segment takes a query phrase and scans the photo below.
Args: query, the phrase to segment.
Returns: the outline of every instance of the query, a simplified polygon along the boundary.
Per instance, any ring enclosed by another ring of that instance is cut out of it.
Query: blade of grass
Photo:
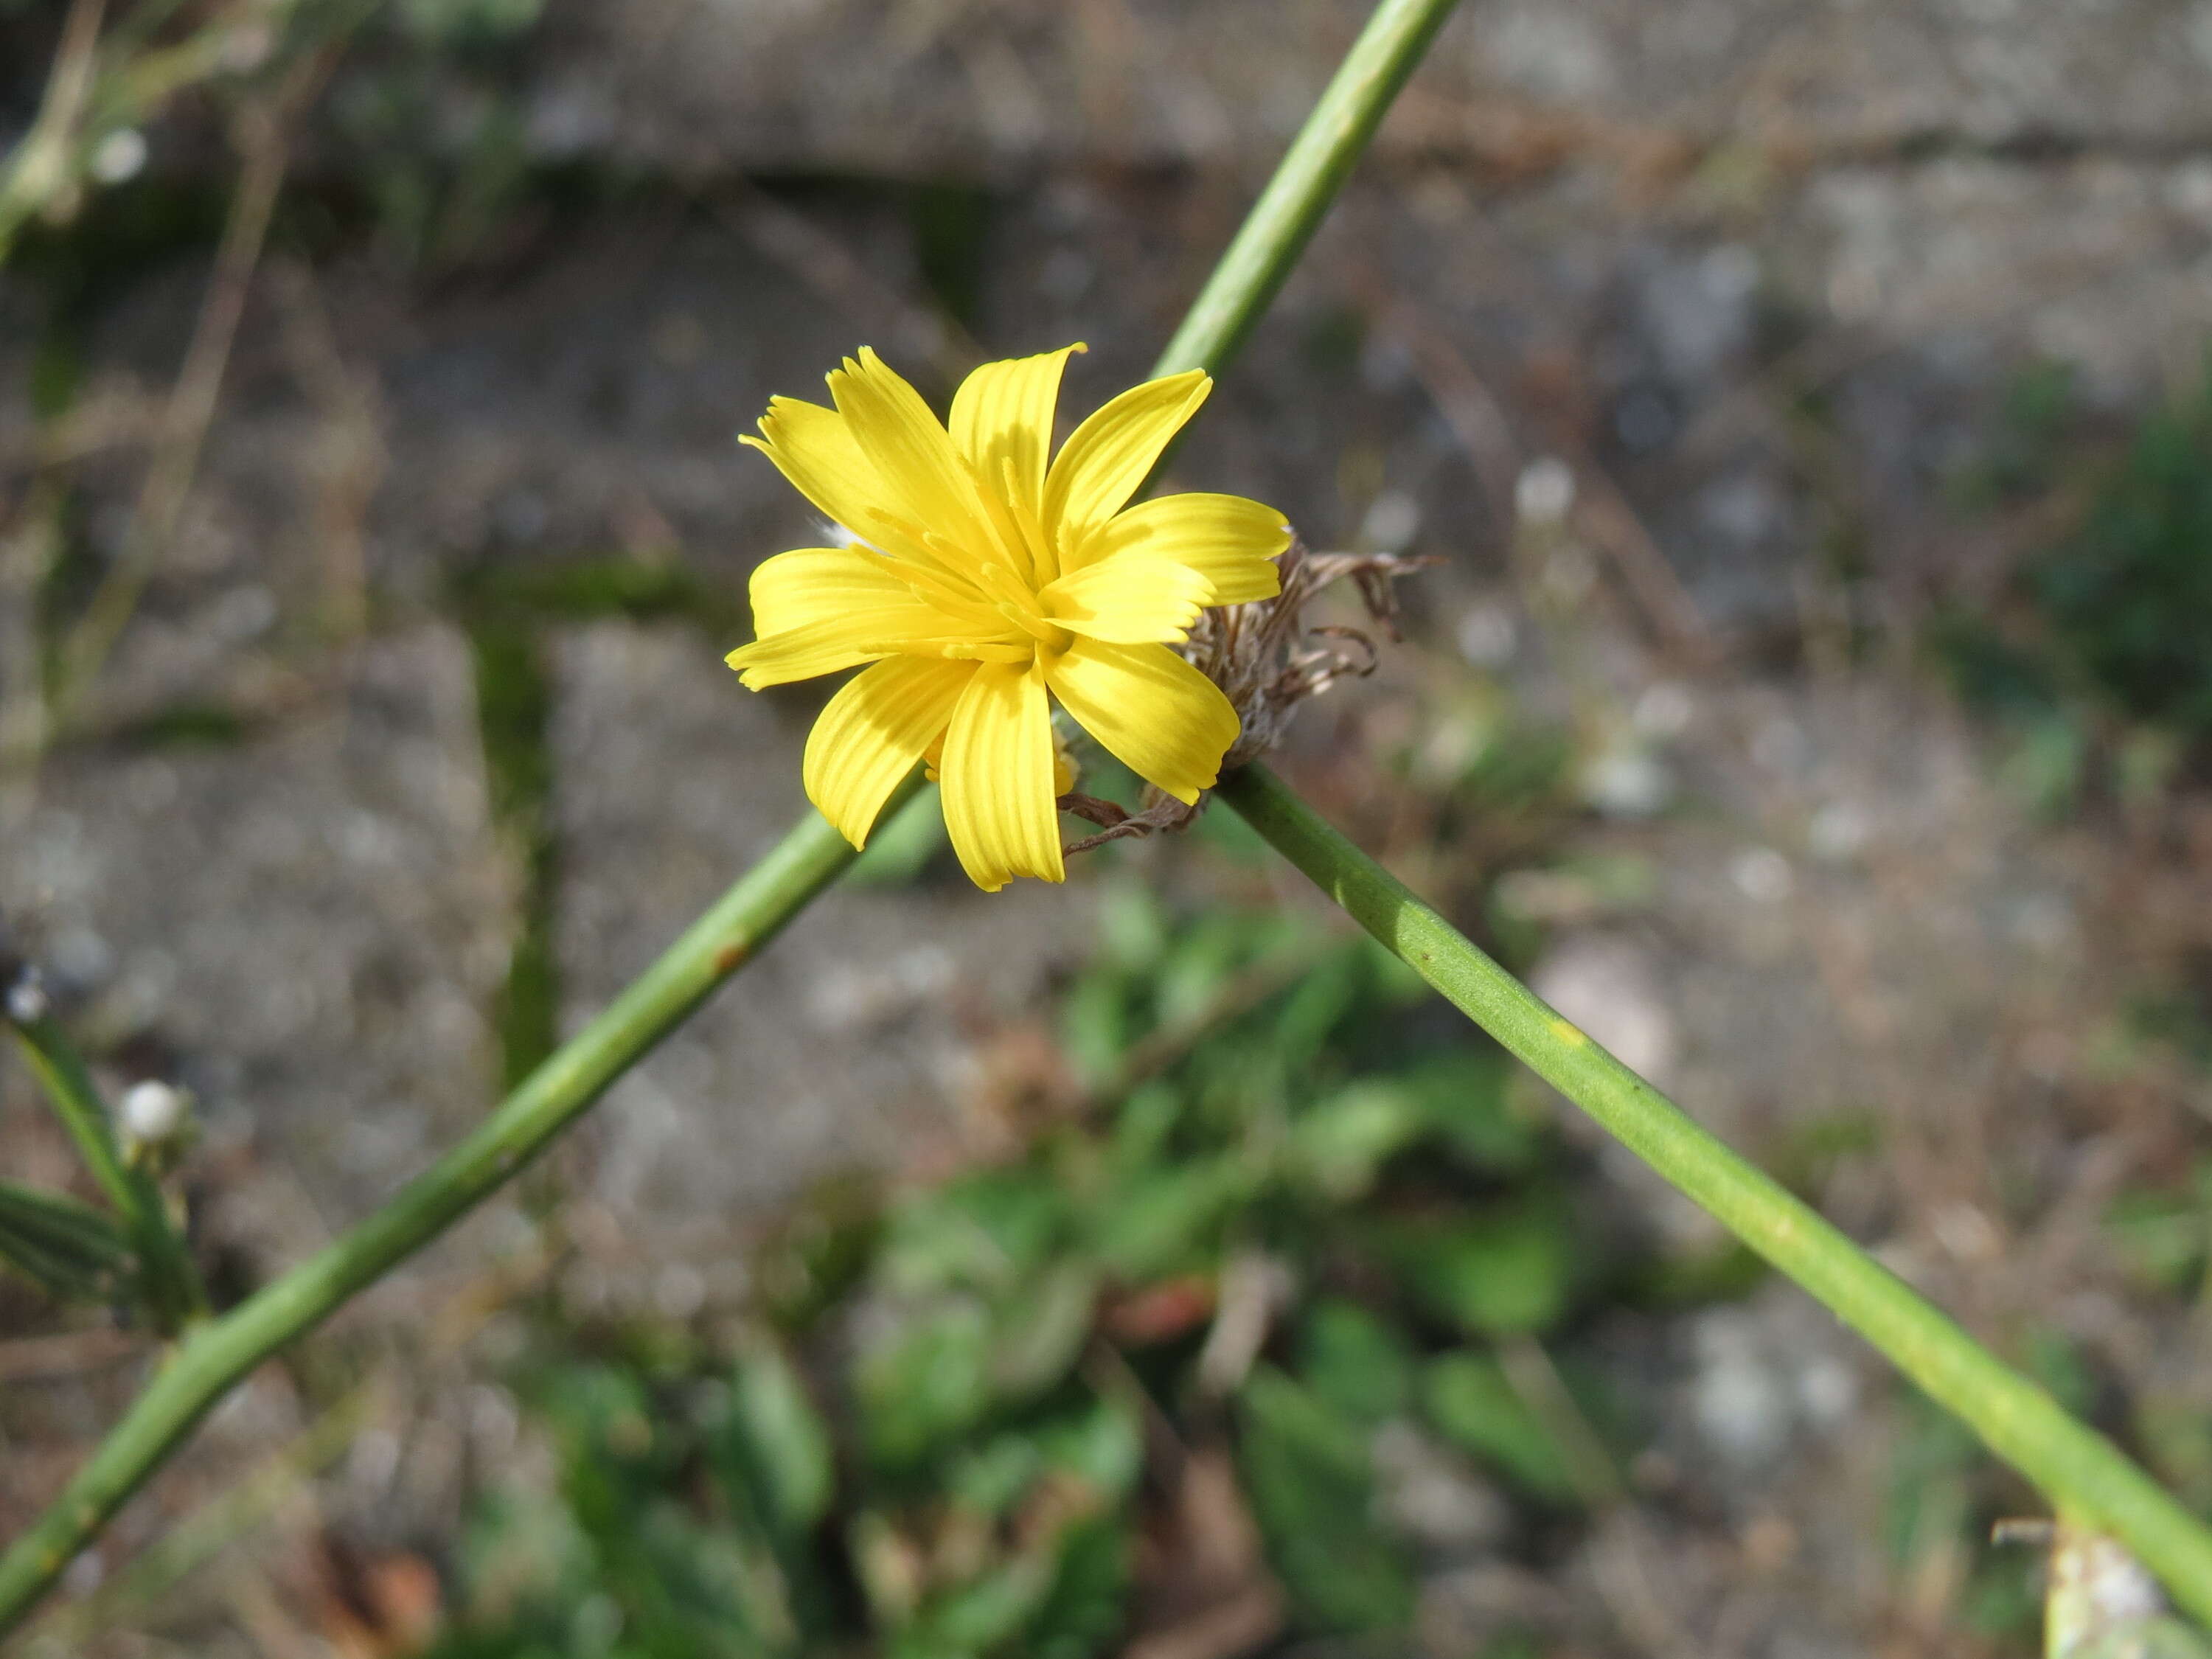
[[[92,91],[105,0],[71,0],[38,118],[8,158],[4,173],[0,173],[0,259],[4,259],[18,228],[70,185],[70,161],[79,122]]]
[[[2004,1364],[1810,1207],[1720,1140],[1547,1005],[1334,828],[1264,766],[1253,765],[1224,777],[1218,792],[1265,840],[1447,1000],[1745,1243],[1857,1331],[1927,1394],[1972,1428],[1991,1450],[2033,1483],[2067,1521],[2111,1534],[2162,1580],[2174,1601],[2198,1618],[2212,1621],[2212,1532],[2100,1435],[2069,1415],[2045,1390]]]
[[[102,1300],[112,1298],[131,1260],[129,1243],[111,1215],[68,1196],[0,1178],[0,1260],[32,1278],[57,1299]]]
[[[104,1194],[122,1218],[137,1260],[137,1274],[144,1301],[159,1330],[170,1334],[206,1310],[205,1295],[184,1242],[170,1218],[153,1172],[124,1157],[115,1139],[112,1121],[83,1062],[50,1014],[13,1025],[22,1051],[45,1095]]]

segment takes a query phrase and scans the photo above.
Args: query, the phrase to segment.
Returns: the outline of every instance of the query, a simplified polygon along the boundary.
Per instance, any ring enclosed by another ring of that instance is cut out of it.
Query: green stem
[[[1708,1132],[1520,983],[1324,820],[1263,766],[1252,765],[1224,779],[1218,792],[1264,839],[1455,1006],[1698,1205],[1869,1341],[1929,1395],[1972,1428],[1992,1450],[2039,1488],[2060,1514],[2114,1536],[2162,1580],[2175,1601],[2201,1620],[2212,1620],[2212,1533],[2102,1437],[2069,1416],[2044,1389],[2006,1366],[1811,1208]]]
[[[1197,368],[1218,369],[1232,358],[1285,280],[1399,92],[1455,6],[1455,0],[1382,0],[1343,61],[1152,370],[1156,377]]]
[[[121,1218],[137,1260],[137,1278],[147,1309],[162,1334],[173,1334],[206,1310],[204,1291],[184,1242],[169,1215],[156,1178],[149,1169],[121,1155],[108,1114],[82,1059],[50,1014],[14,1026],[27,1060],[98,1185]]]
[[[811,812],[584,1030],[532,1072],[479,1127],[370,1217],[215,1322],[199,1327],[179,1346],[60,1497],[0,1559],[0,1634],[12,1627],[72,1558],[226,1392],[264,1358],[308,1331],[344,1302],[445,1231],[542,1152],[611,1085],[750,959],[852,862],[855,852],[827,822]],[[884,809],[888,817],[920,786],[918,772]]]

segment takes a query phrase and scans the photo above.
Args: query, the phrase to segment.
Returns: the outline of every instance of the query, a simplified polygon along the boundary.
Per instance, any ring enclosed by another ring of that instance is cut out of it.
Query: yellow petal
[[[755,568],[748,585],[757,635],[763,638],[817,622],[830,620],[861,609],[910,604],[918,599],[889,558],[861,549],[800,549],[772,556]]]
[[[887,798],[927,751],[942,738],[958,698],[976,670],[974,664],[914,657],[895,657],[866,669],[832,696],[810,733],[803,761],[803,781],[810,800],[855,848],[863,848]]]
[[[1256,501],[1234,495],[1194,493],[1161,497],[1133,506],[1093,532],[1080,546],[1066,554],[1066,568],[1077,568],[1124,557],[1160,558],[1187,566],[1206,577],[1209,585],[1208,605],[1239,604],[1274,597],[1280,590],[1279,571],[1274,562],[1289,546],[1291,533],[1281,514]]]
[[[1208,599],[1210,583],[1199,571],[1166,560],[1130,556],[1091,565],[1053,581],[1038,596],[1048,617],[1062,629],[1097,640],[1126,643],[1152,643],[1182,640]]]
[[[1194,370],[1136,386],[1110,401],[1079,426],[1052,465],[1046,481],[1043,528],[1062,549],[1079,545],[1090,532],[1119,510],[1146,477],[1175,434],[1205,400],[1212,384],[1204,371]]]
[[[939,764],[946,830],[963,867],[980,889],[995,892],[1014,876],[1029,875],[1055,882],[1065,878],[1055,802],[1054,744],[1043,677],[1036,667],[988,663],[977,668],[954,709]]]
[[[725,661],[740,672],[742,684],[754,690],[837,672],[890,655],[906,653],[944,658],[967,642],[948,639],[945,620],[939,611],[908,596],[902,601],[887,601],[769,635],[729,653]]]
[[[1054,352],[984,364],[968,375],[955,395],[950,416],[951,439],[987,489],[1007,489],[1031,515],[1040,514],[1057,398],[1067,356],[1088,349],[1079,343]]]
[[[1188,805],[1217,781],[1221,760],[1240,731],[1240,721],[1226,696],[1201,673],[1165,645],[1126,645],[1079,639],[1067,653],[1048,661],[1047,672],[1050,689],[1077,722],[1138,775]]]
[[[776,397],[759,422],[762,436],[740,435],[739,441],[764,453],[809,501],[836,524],[873,541],[870,520],[887,504],[886,487],[859,447],[848,421],[836,410],[794,398]]]
[[[982,555],[994,544],[974,482],[945,428],[917,392],[869,349],[862,348],[857,361],[851,359],[827,378],[839,413],[845,417],[854,441],[887,492],[880,506],[943,538],[954,548]]]

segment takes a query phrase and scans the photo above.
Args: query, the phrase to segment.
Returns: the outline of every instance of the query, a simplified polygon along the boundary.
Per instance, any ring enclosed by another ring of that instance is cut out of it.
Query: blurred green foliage
[[[113,1300],[131,1270],[131,1249],[120,1227],[107,1212],[65,1195],[0,1178],[0,1266],[15,1269],[58,1300],[99,1302]]]
[[[2205,623],[2212,615],[2212,364],[2190,398],[2147,417],[2076,534],[2032,565],[2027,574],[2028,586],[2062,653],[2130,717],[2200,738],[2212,734],[2212,653],[2205,648]]]
[[[1096,961],[1061,999],[1066,1096],[1012,1157],[873,1200],[849,1182],[825,1188],[763,1243],[751,1321],[735,1341],[665,1340],[548,1318],[514,1382],[556,1457],[556,1494],[496,1488],[484,1497],[459,1565],[462,1610],[437,1653],[459,1656],[776,1654],[854,1650],[902,1656],[1086,1656],[1109,1651],[1125,1632],[1137,1571],[1174,1571],[1142,1541],[1173,1524],[1167,1448],[1224,1448],[1297,1630],[1316,1634],[1399,1632],[1412,1617],[1420,1551],[1389,1515],[1377,1432],[1412,1430],[1469,1482],[1498,1488],[1543,1517],[1573,1516],[1585,1502],[1563,1428],[1620,1457],[1634,1444],[1610,1412],[1563,1425],[1560,1401],[1523,1398],[1496,1341],[1574,1346],[1578,1316],[1632,1281],[1601,1231],[1577,1222],[1572,1161],[1498,1052],[1463,1030],[1420,1028],[1417,987],[1392,957],[1296,914],[1217,910],[1180,922],[1134,884],[1109,894]]]
[[[2204,648],[2205,621],[2212,610],[2212,361],[2191,392],[2143,418],[2115,457],[2085,465],[2071,383],[2063,371],[2049,368],[2021,380],[1979,461],[1960,482],[1961,506],[1983,513],[2056,488],[2079,489],[2087,501],[2073,529],[2021,563],[2004,605],[1952,607],[1935,618],[1930,642],[1963,696],[2014,733],[2008,770],[2023,794],[2051,810],[2070,805],[2087,783],[2101,781],[2122,799],[2161,789],[2179,765],[2212,754],[2212,653]]]

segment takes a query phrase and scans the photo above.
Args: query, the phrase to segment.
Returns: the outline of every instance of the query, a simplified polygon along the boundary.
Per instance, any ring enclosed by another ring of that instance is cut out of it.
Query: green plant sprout
[[[131,1279],[158,1331],[171,1335],[206,1311],[206,1297],[185,1244],[168,1211],[155,1172],[147,1158],[131,1155],[120,1142],[112,1120],[84,1065],[33,986],[19,983],[9,1018],[26,1060],[84,1163],[121,1220],[120,1237],[131,1255],[108,1261],[108,1269]],[[82,1226],[75,1231],[81,1239],[90,1237]]]

